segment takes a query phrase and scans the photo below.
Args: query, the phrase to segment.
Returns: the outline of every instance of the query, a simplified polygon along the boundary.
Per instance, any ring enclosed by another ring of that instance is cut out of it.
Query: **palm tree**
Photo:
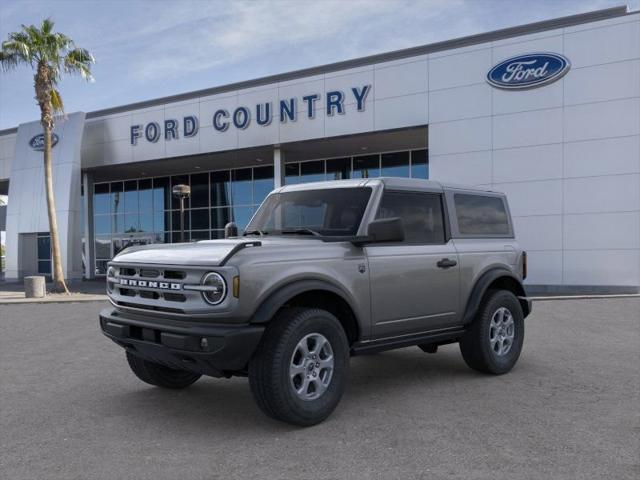
[[[44,159],[45,183],[52,250],[53,270],[53,291],[68,293],[62,268],[52,177],[52,134],[56,113],[63,113],[63,103],[57,87],[63,74],[78,74],[87,80],[92,80],[90,67],[94,62],[94,58],[86,49],[78,48],[70,38],[61,33],[53,32],[54,22],[48,18],[42,21],[40,27],[23,25],[19,32],[10,33],[7,40],[2,43],[0,53],[0,62],[4,70],[10,70],[22,65],[30,66],[35,72],[34,77],[35,98],[39,106],[41,114],[40,120],[44,131]]]

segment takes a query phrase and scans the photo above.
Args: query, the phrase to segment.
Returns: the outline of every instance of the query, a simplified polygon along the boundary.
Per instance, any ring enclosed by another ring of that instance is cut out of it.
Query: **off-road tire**
[[[319,423],[328,417],[339,403],[345,388],[349,363],[349,344],[344,330],[339,321],[330,312],[313,308],[287,308],[281,310],[269,323],[260,344],[249,365],[249,381],[251,390],[258,406],[266,415],[277,420],[300,426],[309,426]],[[332,376],[329,385],[319,398],[312,400],[299,399],[290,381],[290,367],[292,356],[299,342],[306,336],[312,334],[320,334],[328,340],[333,353],[334,364]]]
[[[184,370],[172,369],[168,367],[145,360],[130,353],[126,352],[127,361],[132,371],[140,380],[151,385],[171,389],[182,389],[189,386],[199,379],[202,375]]]
[[[516,297],[512,292],[505,290],[489,290],[486,294],[475,318],[460,342],[460,349],[465,362],[471,368],[481,372],[498,375],[507,373],[513,368],[521,353],[524,337],[524,318],[521,305]],[[514,323],[514,337],[510,350],[500,357],[491,347],[490,332],[490,324],[494,315],[500,308],[505,308],[511,313]]]

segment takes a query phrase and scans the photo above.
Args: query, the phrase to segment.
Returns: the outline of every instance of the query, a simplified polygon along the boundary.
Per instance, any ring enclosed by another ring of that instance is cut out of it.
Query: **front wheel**
[[[511,370],[519,358],[522,348],[524,337],[524,317],[520,303],[512,292],[504,290],[494,290],[487,293],[476,317],[460,342],[460,350],[467,365],[473,369],[486,373],[495,374],[504,374]]]
[[[329,416],[340,400],[345,387],[349,357],[349,346],[344,330],[338,320],[330,313],[324,310],[308,308],[290,308],[280,311],[269,325],[255,355],[249,363],[249,379],[251,390],[260,409],[270,417],[284,422],[302,426],[309,426],[319,423]]]
[[[189,386],[199,379],[202,375],[184,370],[172,369],[168,367],[145,360],[132,354],[127,351],[126,355],[129,366],[135,375],[141,380],[148,384],[165,388],[176,389],[181,389]]]

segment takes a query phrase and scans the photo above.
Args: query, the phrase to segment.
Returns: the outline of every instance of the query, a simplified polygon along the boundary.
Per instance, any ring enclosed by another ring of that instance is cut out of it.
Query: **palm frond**
[[[64,67],[66,72],[71,73],[77,73],[90,82],[93,78],[91,74],[91,64],[95,63],[95,60],[88,50],[81,48],[75,48],[67,53],[64,59]]]
[[[43,19],[40,30],[41,30],[43,34],[47,35],[51,34],[52,30],[53,30],[54,24],[53,20],[49,17]]]
[[[2,69],[6,72],[15,68],[19,65],[21,60],[22,60],[20,56],[13,53],[6,52],[4,51],[0,51],[0,65],[2,65]]]
[[[64,111],[64,107],[62,99],[60,94],[58,90],[56,89],[52,89],[51,92],[51,102],[53,109],[55,113],[63,113]]]

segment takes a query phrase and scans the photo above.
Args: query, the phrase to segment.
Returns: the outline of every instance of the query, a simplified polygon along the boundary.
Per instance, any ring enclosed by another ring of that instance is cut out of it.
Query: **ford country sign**
[[[487,82],[494,87],[502,89],[512,90],[536,88],[550,83],[560,78],[566,74],[570,67],[570,63],[568,59],[560,54],[550,53],[534,53],[517,56],[507,59],[498,64],[491,69],[487,75]]]
[[[44,151],[45,145],[44,134],[38,134],[31,138],[29,144],[34,150],[39,151]],[[51,144],[52,149],[58,142],[60,138],[54,133],[52,133]]]

